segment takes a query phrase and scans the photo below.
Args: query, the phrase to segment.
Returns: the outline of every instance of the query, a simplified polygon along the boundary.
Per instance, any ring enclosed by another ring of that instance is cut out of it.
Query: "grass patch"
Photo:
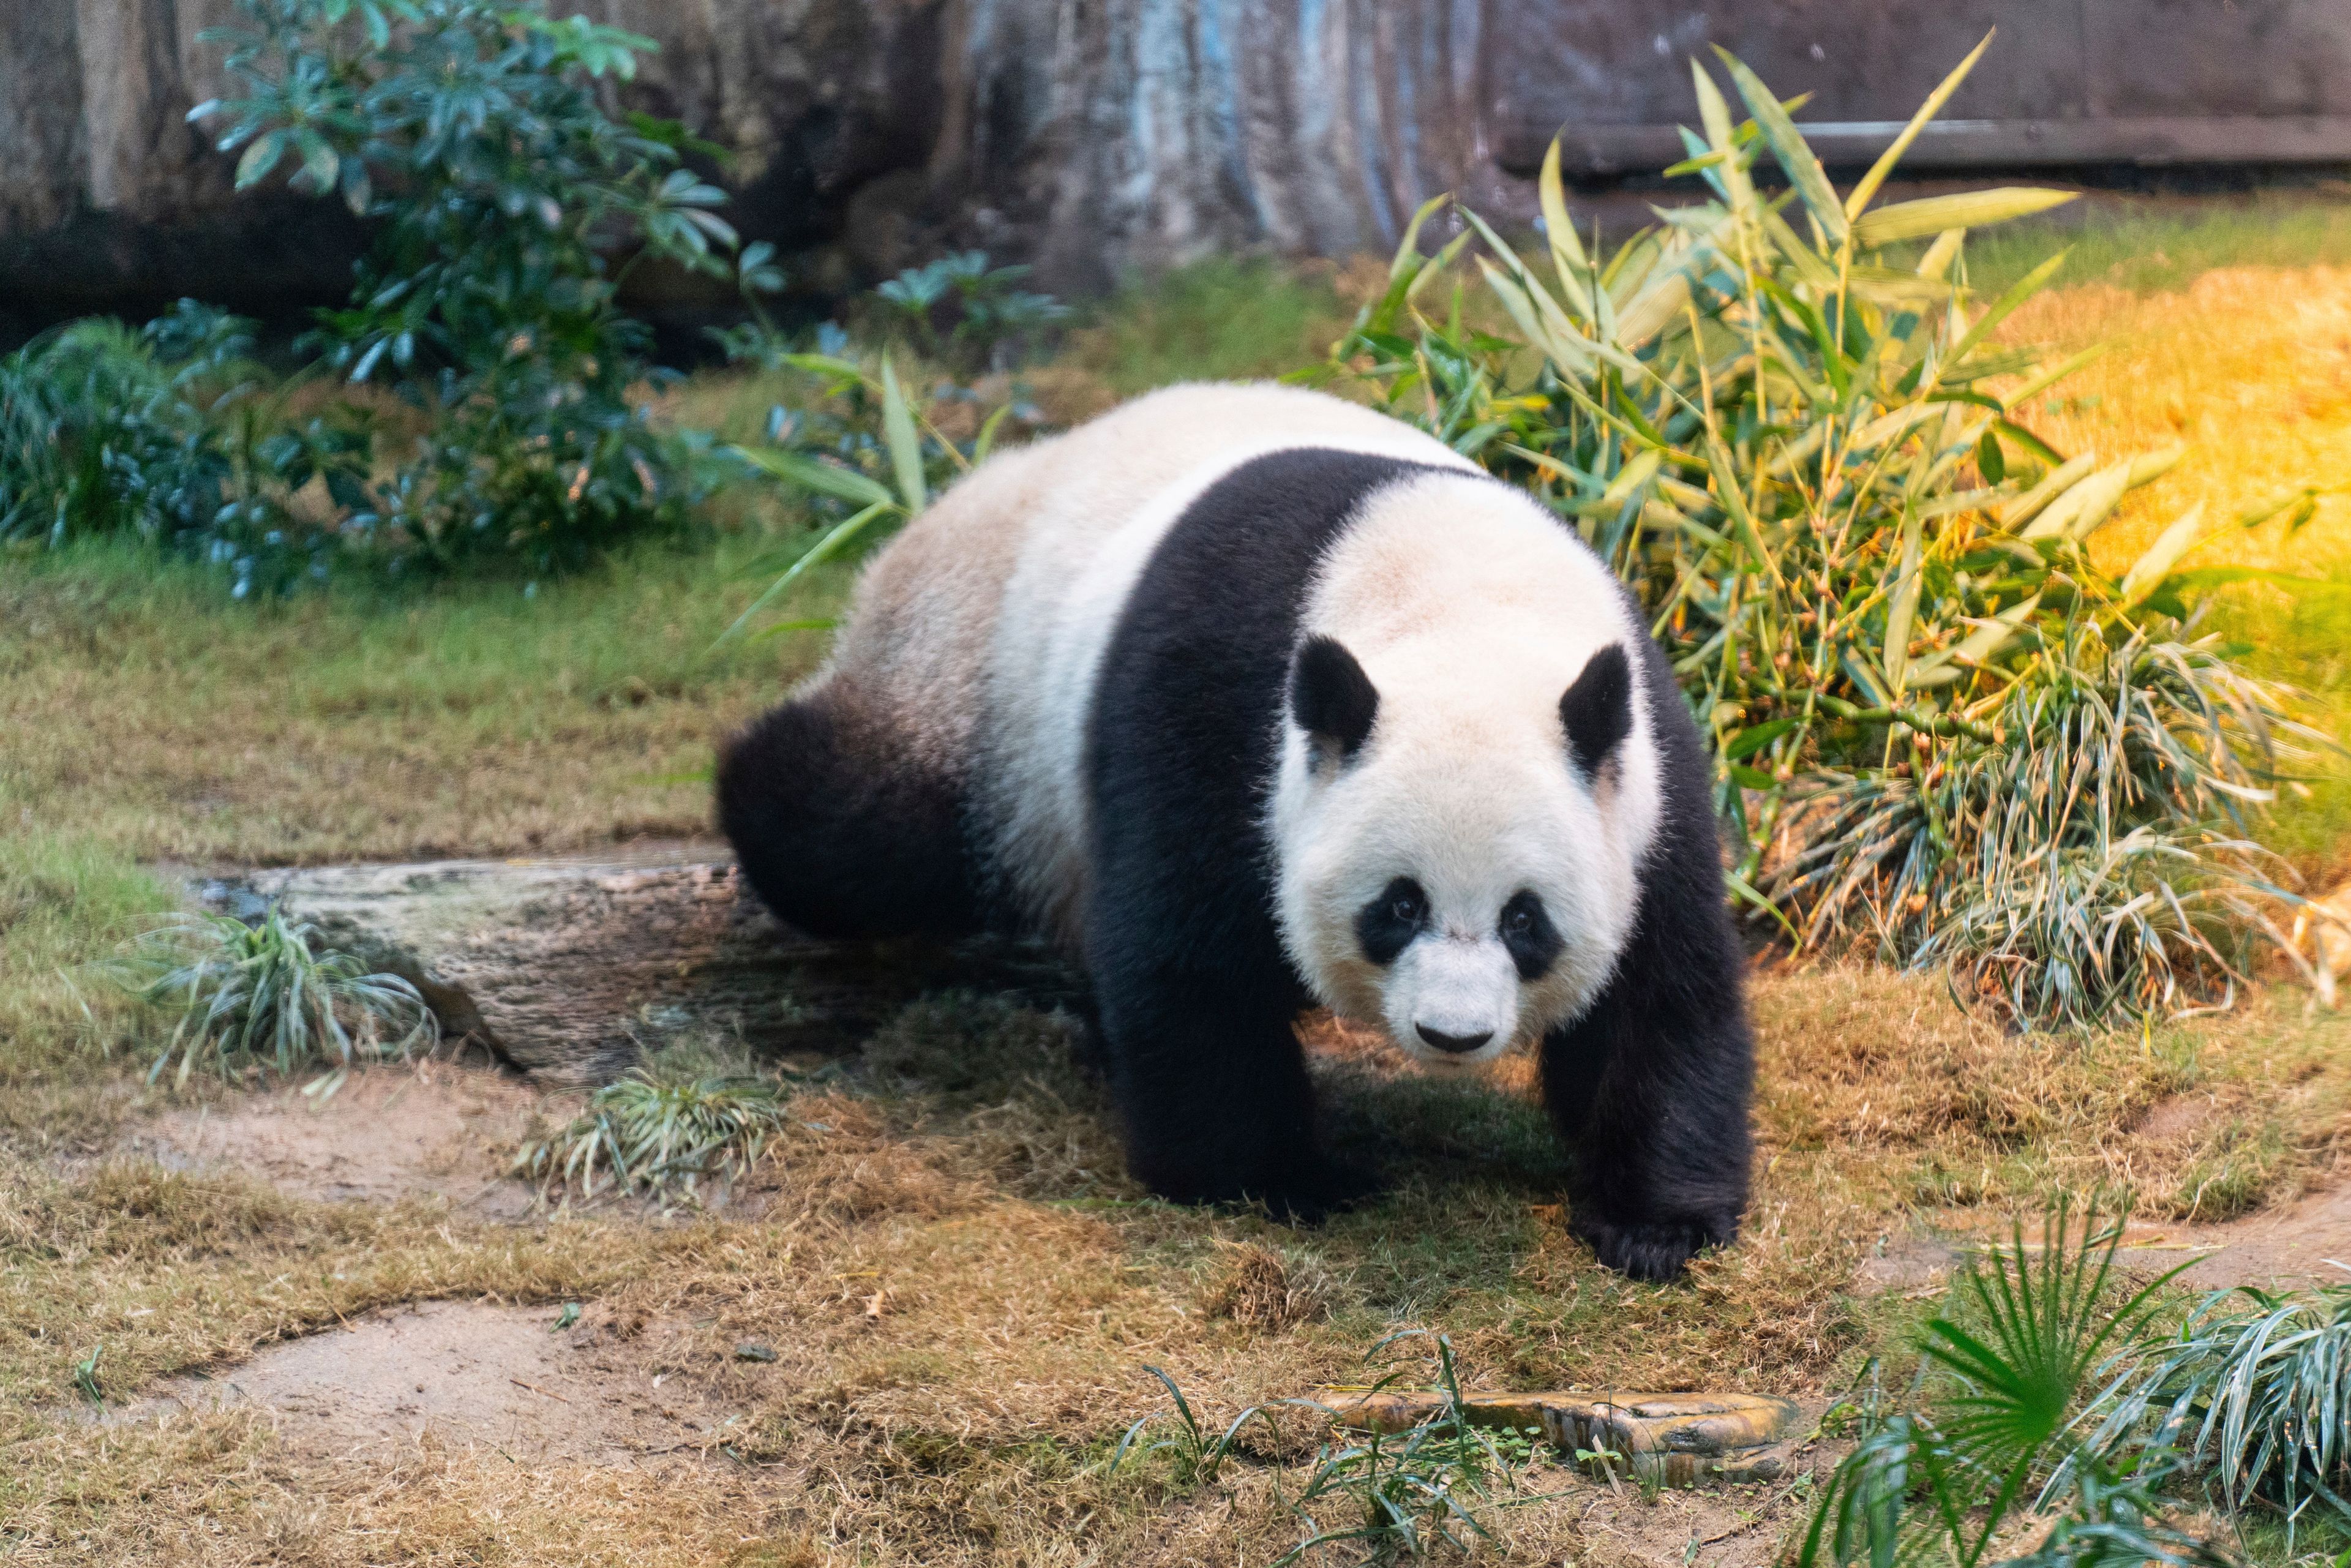
[[[0,572],[0,821],[88,840],[130,858],[256,864],[554,852],[643,836],[699,835],[709,831],[707,771],[718,737],[767,704],[822,653],[813,641],[783,639],[713,653],[713,643],[757,589],[737,573],[760,549],[756,537],[727,537],[693,549],[646,548],[559,582],[453,585],[427,598],[341,588],[275,604],[226,606],[203,574],[120,546],[70,549]]]
[[[2097,284],[2145,294],[2178,291],[2213,269],[2241,267],[2295,268],[2351,264],[2351,206],[2340,191],[2287,188],[2197,197],[2092,194],[2074,212],[1970,237],[1970,277],[1987,297],[1995,297],[2059,248],[2070,251],[2058,287]]]

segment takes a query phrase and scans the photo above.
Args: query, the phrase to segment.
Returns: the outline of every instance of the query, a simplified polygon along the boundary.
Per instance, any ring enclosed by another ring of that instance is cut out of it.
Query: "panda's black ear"
[[[1609,643],[1593,655],[1560,701],[1560,710],[1571,752],[1579,768],[1590,779],[1631,731],[1633,723],[1631,669],[1622,643]]]
[[[1307,640],[1299,650],[1291,669],[1289,688],[1290,711],[1300,727],[1344,759],[1352,758],[1368,737],[1378,711],[1379,695],[1355,658],[1337,640],[1319,634]]]

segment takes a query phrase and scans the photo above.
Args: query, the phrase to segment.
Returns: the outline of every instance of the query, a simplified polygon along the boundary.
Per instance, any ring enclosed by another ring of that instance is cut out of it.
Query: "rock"
[[[1792,1472],[1802,1411],[1791,1399],[1736,1394],[1590,1394],[1573,1391],[1522,1394],[1465,1394],[1462,1409],[1473,1425],[1521,1431],[1538,1430],[1562,1455],[1609,1453],[1621,1457],[1624,1477],[1647,1484],[1677,1487],[1775,1480]],[[1327,1389],[1319,1397],[1343,1425],[1367,1430],[1403,1432],[1446,1410],[1446,1396],[1437,1391]]]
[[[907,1001],[926,991],[965,985],[1008,988],[1057,1003],[1082,995],[1078,978],[1043,950],[1011,944],[833,946],[791,932],[767,915],[721,853],[690,846],[596,858],[451,862],[265,871],[202,880],[194,891],[206,904],[250,919],[281,900],[288,913],[318,923],[329,941],[418,985],[450,1035],[468,1035],[533,1076],[558,1087],[609,1082],[647,1049],[684,1034],[707,1034],[758,1052],[843,1051],[856,1045]]]

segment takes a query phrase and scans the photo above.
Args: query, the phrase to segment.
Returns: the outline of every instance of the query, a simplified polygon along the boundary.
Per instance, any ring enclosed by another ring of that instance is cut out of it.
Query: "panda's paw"
[[[1317,1154],[1292,1162],[1266,1183],[1264,1190],[1250,1195],[1262,1199],[1274,1214],[1305,1225],[1318,1224],[1334,1213],[1355,1206],[1377,1191],[1378,1182],[1371,1169]]]
[[[1735,1237],[1736,1222],[1709,1217],[1687,1217],[1652,1222],[1619,1223],[1598,1219],[1575,1225],[1574,1231],[1593,1247],[1601,1265],[1639,1280],[1663,1282],[1678,1279],[1690,1257],[1706,1249],[1728,1245]]]

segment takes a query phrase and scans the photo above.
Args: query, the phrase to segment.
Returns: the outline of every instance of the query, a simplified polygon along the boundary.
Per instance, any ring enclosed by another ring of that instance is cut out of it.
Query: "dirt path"
[[[664,1456],[706,1457],[741,1416],[713,1400],[707,1379],[687,1380],[666,1369],[668,1343],[684,1331],[671,1325],[626,1334],[591,1311],[565,1324],[557,1306],[509,1307],[477,1301],[436,1301],[378,1313],[340,1329],[277,1344],[214,1377],[179,1377],[109,1418],[115,1424],[157,1418],[172,1413],[252,1406],[266,1412],[283,1439],[303,1453],[324,1458],[383,1457],[383,1450],[413,1447],[430,1433],[450,1448],[486,1446],[520,1463],[561,1459],[626,1468]]]
[[[535,1193],[507,1174],[507,1165],[533,1114],[569,1116],[578,1097],[546,1094],[509,1073],[428,1061],[352,1072],[329,1093],[314,1082],[249,1095],[220,1106],[170,1112],[136,1129],[120,1147],[123,1154],[152,1158],[169,1170],[231,1168],[260,1178],[289,1195],[325,1201],[391,1201],[407,1197],[444,1197],[459,1211],[479,1218],[517,1220],[531,1211]]]

